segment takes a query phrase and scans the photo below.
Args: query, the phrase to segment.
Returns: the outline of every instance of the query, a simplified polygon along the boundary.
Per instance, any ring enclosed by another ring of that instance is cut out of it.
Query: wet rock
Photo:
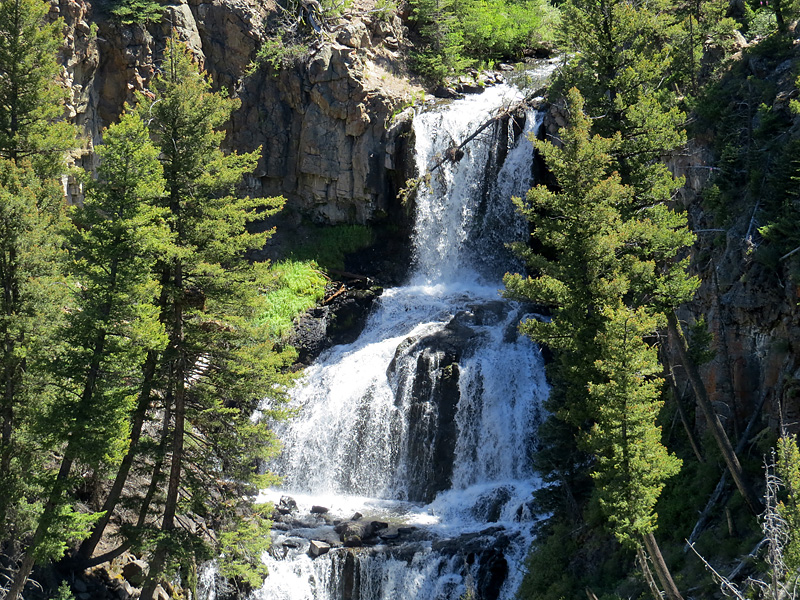
[[[450,87],[446,87],[440,84],[433,92],[434,97],[444,99],[457,99],[463,97],[462,95],[457,92],[454,88]]]
[[[503,553],[493,547],[482,556],[477,584],[478,592],[478,596],[487,600],[496,600],[500,595],[501,588],[507,577],[509,570],[508,563]]]
[[[281,514],[286,515],[291,513],[297,510],[297,505],[296,501],[292,498],[288,496],[282,496],[279,501],[278,505],[275,509]]]
[[[387,529],[389,525],[387,522],[376,521],[372,521],[370,524],[369,530],[371,533],[371,535],[379,531]]]
[[[310,511],[313,514],[322,515],[328,512],[329,512],[329,508],[317,505],[313,505]]]
[[[366,281],[354,284],[346,284],[337,283],[331,286],[328,296],[335,294],[344,286],[346,290],[337,296],[327,305],[315,307],[299,318],[288,342],[298,350],[298,361],[302,364],[308,364],[324,350],[334,345],[351,343],[356,340],[364,328],[368,314],[373,302],[380,294],[382,290],[378,288],[359,289],[358,285],[364,285]]]
[[[317,557],[322,555],[330,551],[331,545],[325,542],[316,540],[311,540],[309,548],[309,554],[313,557]]]
[[[410,527],[398,527],[397,531],[399,535],[400,534],[404,534],[405,535],[414,533],[417,529],[417,528],[412,526]]]
[[[360,520],[363,516],[360,512],[356,512],[351,518],[351,521],[356,521]]]

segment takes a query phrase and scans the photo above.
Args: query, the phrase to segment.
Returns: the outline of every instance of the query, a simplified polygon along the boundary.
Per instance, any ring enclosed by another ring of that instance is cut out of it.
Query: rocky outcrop
[[[187,45],[198,63],[206,69],[217,88],[224,87],[242,101],[229,126],[226,144],[231,150],[246,151],[262,148],[258,169],[244,186],[250,194],[283,195],[288,199],[288,210],[297,220],[307,218],[320,223],[366,223],[381,219],[390,212],[397,178],[391,172],[404,161],[393,153],[403,149],[396,141],[406,129],[392,126],[391,116],[416,88],[391,72],[392,63],[401,64],[396,49],[403,44],[404,30],[399,20],[367,16],[351,18],[340,23],[333,40],[314,44],[306,57],[276,73],[267,66],[245,74],[264,38],[263,24],[271,14],[267,4],[251,0],[183,0],[165,5],[162,22],[146,26],[118,24],[86,0],[52,0],[51,18],[64,18],[66,36],[62,52],[63,78],[70,91],[67,113],[83,134],[83,149],[72,158],[80,167],[94,168],[93,146],[101,142],[101,131],[118,117],[125,103],[134,101],[136,91],[143,91],[159,67],[168,36],[173,34]],[[68,180],[70,201],[80,202],[82,189]]]
[[[678,313],[687,326],[705,317],[712,339],[714,358],[700,369],[710,397],[727,428],[737,437],[745,428],[753,415],[765,415],[765,423],[773,431],[779,431],[783,425],[796,432],[800,427],[800,289],[791,273],[793,267],[790,260],[780,261],[776,270],[757,260],[755,250],[758,243],[756,210],[748,199],[743,199],[740,205],[729,207],[731,217],[725,227],[720,227],[702,205],[701,191],[715,177],[717,170],[713,151],[704,145],[692,141],[683,151],[668,159],[667,164],[675,175],[686,179],[679,195],[680,204],[688,211],[691,228],[696,232],[697,240],[691,251],[694,268],[702,283],[694,300]],[[680,392],[684,390],[685,382],[682,369],[676,369]]]

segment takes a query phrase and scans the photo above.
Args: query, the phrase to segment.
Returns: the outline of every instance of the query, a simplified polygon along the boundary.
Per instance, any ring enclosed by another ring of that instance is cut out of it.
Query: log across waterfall
[[[525,237],[526,225],[514,210],[510,198],[524,193],[531,183],[533,149],[527,137],[537,127],[537,113],[529,111],[523,133],[515,138],[499,120],[462,147],[464,154],[457,163],[443,163],[415,199],[414,260],[407,285],[384,291],[358,341],[329,349],[308,370],[291,396],[299,414],[279,432],[285,448],[272,468],[284,478],[281,488],[263,491],[262,498],[275,502],[279,516],[273,527],[273,547],[265,557],[271,575],[253,596],[260,600],[376,600],[383,599],[456,600],[468,594],[477,599],[512,598],[521,577],[523,562],[537,517],[532,510],[532,493],[541,485],[529,465],[547,391],[541,354],[535,345],[517,334],[516,325],[526,316],[524,307],[500,298],[501,275],[516,267],[504,244]],[[515,87],[502,85],[414,117],[417,169],[421,173],[437,162],[442,152],[463,140],[500,109],[524,97]]]

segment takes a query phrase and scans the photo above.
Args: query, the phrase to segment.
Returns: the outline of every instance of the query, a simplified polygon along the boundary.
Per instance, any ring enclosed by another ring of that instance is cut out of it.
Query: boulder
[[[317,557],[330,551],[331,545],[325,542],[316,540],[310,540],[309,554],[313,557]]]
[[[297,505],[296,501],[292,498],[288,496],[282,496],[280,499],[276,509],[279,513],[284,515],[289,514],[297,510]]]
[[[153,593],[153,600],[171,600],[170,597],[161,585],[157,585]]]
[[[143,561],[138,559],[124,565],[122,572],[122,577],[135,587],[140,587],[144,582],[148,569],[148,565]]]
[[[320,515],[325,514],[330,511],[327,507],[317,506],[319,505],[314,505],[311,509],[310,513]]]
[[[371,42],[368,29],[362,21],[358,20],[354,20],[342,27],[337,34],[336,41],[341,44],[356,49],[365,48],[371,46]]]

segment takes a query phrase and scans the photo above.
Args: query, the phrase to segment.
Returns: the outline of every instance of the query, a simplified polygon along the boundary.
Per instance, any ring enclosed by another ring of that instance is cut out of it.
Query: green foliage
[[[432,81],[439,82],[448,76],[460,73],[469,66],[503,60],[521,60],[524,51],[551,39],[550,33],[558,19],[557,11],[543,0],[411,0],[411,21],[421,39],[411,56],[415,70]]]
[[[93,523],[100,515],[96,513],[83,513],[66,504],[61,504],[52,513],[46,510],[39,519],[46,521],[47,532],[41,543],[29,549],[33,554],[37,563],[44,563],[50,560],[59,560],[64,554],[71,543],[81,540],[88,536]]]
[[[777,31],[777,24],[774,12],[766,9],[759,9],[752,13],[752,17],[748,22],[747,34],[752,38],[764,38]]]
[[[52,600],[75,600],[70,587],[66,581],[62,581],[59,586],[56,592],[56,596],[53,596]]]
[[[164,8],[159,0],[122,0],[114,5],[111,12],[115,20],[124,25],[138,24],[145,24],[153,22],[160,22],[163,15]]]
[[[265,310],[259,317],[258,321],[274,339],[281,339],[291,331],[295,317],[312,307],[323,298],[327,279],[323,276],[315,262],[289,259],[273,264],[271,271],[272,281],[264,298]]]
[[[689,327],[688,336],[689,355],[695,365],[702,365],[708,363],[715,357],[716,353],[711,347],[713,340],[713,336],[709,330],[705,317],[700,317]]]
[[[39,0],[3,0],[0,4],[0,108],[0,157],[17,161],[24,158],[30,158],[37,173],[42,176],[55,176],[63,166],[63,152],[75,145],[75,132],[72,126],[61,120],[63,115],[62,102],[66,94],[64,87],[55,83],[61,69],[55,57],[63,39],[60,20],[51,24],[46,18],[50,4]]]
[[[316,228],[310,240],[292,249],[292,256],[301,260],[312,260],[318,263],[322,269],[342,270],[345,268],[345,256],[367,247],[374,242],[372,231],[365,225],[339,225],[337,226]]]
[[[542,42],[557,22],[557,14],[551,6],[538,0],[515,1],[511,0],[460,0],[455,6],[455,13],[458,20],[458,27],[463,32],[464,54],[475,61],[492,63],[503,60],[518,60],[522,58],[522,52]]]
[[[462,71],[473,62],[464,55],[464,35],[458,24],[455,8],[456,0],[410,0],[411,20],[424,43],[411,53],[412,65],[421,75],[434,81],[442,81],[446,76]]]
[[[780,258],[800,245],[800,233],[795,225],[800,213],[800,197],[797,192],[797,182],[800,178],[800,163],[796,158],[800,142],[793,125],[792,112],[778,102],[778,89],[773,80],[754,77],[746,67],[749,61],[756,61],[766,70],[774,69],[788,57],[784,36],[775,34],[746,49],[744,59],[735,65],[723,78],[706,88],[697,105],[697,133],[711,137],[718,159],[719,172],[712,187],[704,193],[704,204],[714,213],[716,225],[728,228],[735,225],[742,229],[741,236],[749,229],[748,249],[755,250],[754,258],[773,271],[789,264],[788,275],[793,276],[792,261],[782,262]],[[753,216],[753,227],[739,219],[738,215]]]
[[[307,45],[284,40],[282,35],[277,37],[265,39],[257,51],[255,58],[251,64],[247,67],[247,74],[250,75],[256,72],[260,66],[265,65],[269,66],[275,77],[281,69],[291,66],[295,61],[307,54],[308,50]]]
[[[67,318],[66,328],[61,334],[68,350],[55,365],[58,375],[67,383],[62,386],[50,410],[48,433],[55,444],[81,439],[80,447],[72,450],[72,456],[95,467],[104,462],[115,463],[127,445],[128,417],[136,392],[135,382],[139,380],[142,360],[148,351],[162,349],[167,341],[155,302],[157,283],[152,274],[156,252],[167,243],[169,232],[164,223],[165,212],[152,205],[164,192],[157,150],[150,142],[146,127],[137,115],[126,112],[118,123],[105,132],[103,145],[97,149],[101,160],[96,179],[89,184],[84,206],[73,210],[73,224],[68,233],[70,275],[80,284],[74,287],[72,304],[75,308]],[[58,417],[70,413],[70,421]]]
[[[267,569],[261,558],[262,554],[269,549],[271,542],[270,530],[271,526],[270,516],[273,508],[271,504],[262,504],[253,506],[253,513],[245,517],[237,518],[233,527],[228,531],[220,533],[220,549],[222,553],[219,563],[220,574],[227,578],[243,583],[247,589],[255,589],[261,585],[268,574]]]
[[[61,192],[57,185],[40,181],[30,166],[18,166],[8,160],[0,159],[0,277],[4,289],[11,292],[0,296],[0,336],[2,340],[0,382],[5,392],[0,400],[0,418],[2,422],[0,445],[0,483],[4,491],[0,496],[0,533],[26,526],[25,496],[31,492],[41,492],[39,474],[44,470],[41,440],[31,431],[51,401],[49,367],[58,328],[62,320],[66,289],[61,282],[60,269],[63,264],[63,238],[60,234],[61,214],[48,209],[60,200]]]
[[[564,393],[558,416],[584,431],[578,441],[596,457],[593,476],[598,486],[599,503],[620,541],[636,546],[643,535],[654,531],[654,506],[666,479],[677,472],[680,462],[661,445],[660,430],[655,424],[660,406],[660,367],[655,350],[647,340],[662,322],[664,312],[691,297],[699,282],[686,273],[687,261],[677,260],[678,253],[693,240],[684,218],[660,204],[636,211],[637,188],[624,184],[613,169],[615,152],[622,142],[618,135],[611,138],[590,135],[591,122],[583,110],[583,99],[575,88],[569,94],[570,125],[563,131],[561,149],[548,142],[535,143],[560,184],[559,192],[537,185],[518,205],[534,227],[532,235],[542,249],[540,254],[518,245],[533,276],[508,275],[505,280],[509,294],[552,307],[552,319],[548,322],[529,320],[520,325],[523,333],[559,351],[552,373]],[[661,202],[667,202],[669,186],[663,186]]]
[[[634,548],[639,544],[642,536],[655,530],[655,505],[666,480],[680,470],[681,461],[667,452],[661,441],[661,429],[653,424],[663,403],[660,399],[660,390],[663,380],[654,376],[661,371],[656,349],[644,341],[658,328],[658,320],[641,308],[634,310],[621,306],[605,308],[604,313],[608,320],[604,331],[598,334],[600,346],[605,354],[595,362],[598,373],[605,376],[601,383],[588,383],[590,397],[597,403],[596,420],[589,435],[588,443],[597,456],[597,464],[592,476],[598,484],[599,501],[610,522],[617,539],[622,543]]]
[[[800,567],[800,451],[798,447],[796,436],[785,435],[779,439],[777,444],[778,458],[776,469],[786,491],[786,498],[777,507],[779,515],[785,520],[788,532],[788,540],[783,549],[783,557],[789,572],[796,573]]]
[[[269,287],[273,279],[266,264],[252,264],[244,258],[245,251],[262,248],[271,232],[249,233],[247,224],[276,212],[283,204],[283,198],[239,198],[232,193],[244,174],[254,169],[259,150],[246,154],[224,154],[219,147],[225,133],[221,127],[239,103],[211,90],[211,83],[191,62],[187,49],[170,42],[162,71],[154,80],[154,99],[139,98],[138,114],[146,115],[163,171],[166,193],[156,204],[165,211],[170,241],[158,250],[157,267],[163,288],[161,314],[170,341],[160,365],[162,384],[175,416],[176,430],[168,434],[172,451],[165,512],[143,597],[150,597],[160,573],[172,562],[187,566],[205,552],[206,542],[193,534],[186,539],[174,525],[175,515],[183,512],[229,520],[256,490],[258,463],[275,454],[278,446],[269,423],[286,415],[281,406],[290,376],[281,373],[293,355],[276,351],[265,327],[259,327],[255,319],[265,311],[265,296],[259,292]],[[253,421],[250,416],[259,407],[264,419]]]

